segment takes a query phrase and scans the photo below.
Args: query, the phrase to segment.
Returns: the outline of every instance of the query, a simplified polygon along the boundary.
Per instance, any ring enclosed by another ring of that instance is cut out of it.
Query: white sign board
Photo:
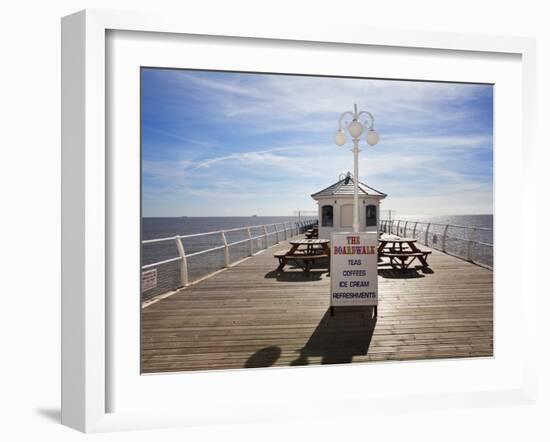
[[[331,306],[376,306],[378,302],[377,279],[377,258],[378,236],[377,232],[362,232],[358,233],[331,233],[331,265],[330,269],[331,283]]]
[[[142,272],[142,292],[144,292],[152,289],[157,287],[157,269],[151,269],[153,270],[149,270]]]

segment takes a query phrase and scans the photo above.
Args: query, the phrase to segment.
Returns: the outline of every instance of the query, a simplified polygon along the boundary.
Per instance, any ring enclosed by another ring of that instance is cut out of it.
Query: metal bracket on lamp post
[[[378,142],[379,138],[378,134],[374,129],[374,117],[370,112],[364,111],[358,112],[357,104],[354,104],[354,112],[348,111],[341,114],[339,121],[339,127],[334,139],[337,145],[342,146],[346,143],[344,127],[352,137],[354,146],[352,150],[354,154],[354,172],[353,176],[354,188],[353,232],[359,232],[359,209],[358,186],[358,178],[359,174],[358,170],[359,148],[359,141],[362,134],[366,129],[367,133],[366,142],[373,147]],[[352,117],[352,121],[343,127],[343,123],[346,116]],[[366,117],[363,123],[359,122],[362,115]]]

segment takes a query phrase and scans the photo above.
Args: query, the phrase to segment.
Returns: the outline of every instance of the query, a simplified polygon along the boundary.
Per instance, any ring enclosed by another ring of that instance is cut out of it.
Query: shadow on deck
[[[335,316],[329,314],[330,279],[325,265],[317,264],[307,276],[300,268],[286,267],[284,272],[277,272],[273,252],[290,247],[282,243],[239,264],[142,309],[142,372],[150,372],[308,365],[393,360],[485,356],[493,355],[493,276],[492,271],[434,250],[429,258],[430,268],[415,267],[402,272],[383,265],[379,267],[379,304],[377,320],[372,318],[371,307],[353,307],[337,308]]]

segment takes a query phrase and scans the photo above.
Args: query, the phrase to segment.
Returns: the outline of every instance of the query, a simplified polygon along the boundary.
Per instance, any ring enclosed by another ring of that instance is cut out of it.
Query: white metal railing
[[[460,225],[445,223],[438,223],[423,221],[415,221],[402,219],[394,220],[381,219],[380,222],[380,229],[382,232],[399,235],[405,237],[410,236],[433,248],[484,266],[492,268],[492,262],[493,244],[476,238],[476,234],[479,236],[490,234],[492,239],[493,228]],[[474,258],[474,247],[482,247],[488,251]],[[456,249],[459,247],[449,247],[449,239],[453,244],[465,246],[465,252],[461,253]],[[462,237],[450,234],[448,230],[459,229],[465,233]],[[433,231],[435,227],[439,228],[437,232]]]
[[[288,239],[303,232],[308,228],[317,223],[317,217],[302,217],[301,221],[289,221],[278,223],[241,227],[201,233],[174,236],[155,239],[143,240],[142,245],[166,244],[172,242],[176,245],[178,256],[147,264],[142,265],[142,271],[160,267],[173,262],[180,262],[179,269],[180,279],[178,288],[189,285],[190,281],[188,259],[223,249],[224,263],[224,267],[229,267],[231,264],[231,255],[230,251],[231,247],[241,244],[248,243],[248,256],[252,256],[255,250],[254,242],[258,240],[264,240],[263,246],[255,248],[258,250],[264,250],[270,247],[269,242],[269,238],[274,236],[275,240],[274,244],[278,244],[282,240]],[[183,243],[187,239],[212,236],[218,235],[220,239],[221,245],[195,251],[191,253],[187,253]],[[242,231],[246,238],[230,242],[228,242],[227,233],[237,233]],[[252,230],[261,230],[261,234],[253,236]],[[211,272],[212,273],[220,269],[216,269]]]

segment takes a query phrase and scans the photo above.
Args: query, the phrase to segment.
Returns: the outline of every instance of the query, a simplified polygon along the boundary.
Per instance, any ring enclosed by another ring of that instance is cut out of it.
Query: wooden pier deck
[[[379,298],[378,319],[370,319],[370,308],[347,307],[338,309],[332,318],[329,313],[329,279],[326,268],[313,269],[308,277],[302,270],[289,267],[284,273],[274,272],[277,265],[272,253],[290,247],[284,242],[215,275],[144,308],[142,312],[142,373],[178,371],[377,361],[488,356],[493,355],[493,272],[489,270],[434,250],[429,257],[430,268],[424,271],[418,268],[402,272],[383,267],[379,268]]]

